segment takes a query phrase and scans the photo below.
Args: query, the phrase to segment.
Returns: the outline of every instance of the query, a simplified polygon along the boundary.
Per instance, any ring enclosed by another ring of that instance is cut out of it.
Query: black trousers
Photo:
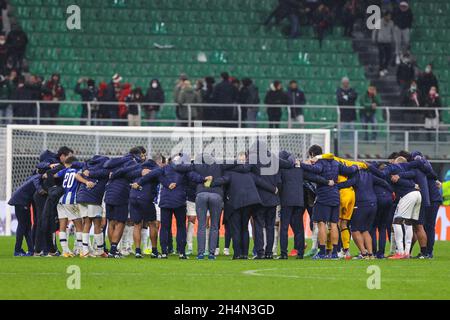
[[[16,231],[16,235],[15,252],[18,252],[22,250],[22,245],[24,237],[28,246],[28,251],[33,252],[34,247],[31,235],[31,215],[30,206],[16,205],[15,208],[15,214],[18,221],[18,226]]]
[[[380,43],[378,44],[379,56],[379,62],[380,70],[383,70],[388,69],[389,64],[391,60],[392,52],[392,47],[390,43]]]
[[[35,245],[39,251],[37,250],[34,252],[39,252],[43,251],[44,253],[51,252],[53,253],[57,251],[56,243],[53,237],[53,233],[57,231],[59,226],[57,222],[57,205],[61,196],[63,195],[64,191],[62,187],[58,186],[54,186],[48,189],[48,194],[43,210],[41,217],[39,219],[40,223],[38,225],[38,235],[36,245]]]
[[[288,255],[288,236],[289,226],[291,227],[294,233],[294,247],[298,252],[299,257],[304,255],[305,239],[304,226],[303,221],[303,217],[305,210],[303,207],[293,206],[281,206],[280,229],[280,245],[281,255]]]
[[[42,251],[45,244],[47,243],[45,239],[45,234],[42,234],[40,231],[45,229],[43,225],[44,221],[43,214],[44,216],[44,209],[47,198],[47,195],[42,195],[37,192],[33,195],[34,205],[34,221],[32,229],[32,237],[34,245],[34,252],[38,253]]]
[[[248,226],[251,214],[252,206],[248,206],[234,211],[230,216],[229,221],[231,228],[231,235],[233,244],[234,258],[238,258],[244,256],[248,256],[249,244],[249,235]]]
[[[258,256],[261,257],[267,255],[272,255],[273,246],[274,242],[274,232],[276,216],[276,207],[268,207],[258,206],[254,214],[255,236],[254,243],[255,241],[255,248]],[[264,247],[264,228],[266,231],[266,244]]]
[[[169,234],[171,234],[172,220],[172,215],[175,215],[177,227],[177,233],[176,237],[177,247],[178,253],[185,254],[186,240],[186,206],[176,208],[161,208],[161,219],[160,242],[161,248],[163,254],[168,254],[169,246]]]

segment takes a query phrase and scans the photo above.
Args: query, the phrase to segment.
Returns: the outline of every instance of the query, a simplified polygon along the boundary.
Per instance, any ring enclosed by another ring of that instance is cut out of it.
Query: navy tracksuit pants
[[[233,243],[234,258],[244,257],[248,256],[249,244],[249,233],[248,226],[251,214],[252,206],[248,206],[234,211],[229,218],[228,222],[226,223],[230,223],[231,229],[231,235]]]
[[[281,255],[288,256],[288,235],[289,227],[290,225],[294,233],[294,248],[298,250],[298,256],[304,256],[305,239],[304,226],[303,221],[303,217],[305,210],[303,207],[293,206],[281,206],[280,229],[280,245]]]
[[[442,203],[438,202],[433,202],[432,201],[431,206],[425,208],[425,223],[424,227],[427,235],[427,250],[428,254],[433,254],[435,239],[435,233],[437,214]]]
[[[160,241],[161,249],[163,254],[168,254],[169,244],[169,233],[171,233],[172,219],[172,215],[175,215],[177,230],[176,240],[177,244],[177,249],[180,254],[185,254],[186,240],[186,206],[175,208],[161,208],[161,220]]]
[[[272,255],[273,246],[274,242],[274,232],[276,216],[276,206],[270,207],[258,206],[253,217],[254,217],[255,233],[255,240],[254,238],[256,252],[259,257],[262,257],[266,255]],[[266,245],[264,248],[264,227],[266,231]]]
[[[22,245],[24,237],[25,238],[29,252],[34,252],[34,245],[32,240],[31,229],[32,224],[31,221],[31,211],[29,206],[15,205],[15,214],[18,222],[18,226],[16,231],[16,235],[15,252],[18,252],[22,250]]]

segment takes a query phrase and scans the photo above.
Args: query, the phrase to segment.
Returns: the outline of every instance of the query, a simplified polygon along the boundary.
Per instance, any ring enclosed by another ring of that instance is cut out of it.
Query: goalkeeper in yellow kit
[[[339,225],[341,237],[342,245],[342,250],[339,254],[340,258],[350,259],[351,257],[349,250],[350,246],[350,242],[351,234],[349,228],[349,223],[352,217],[355,205],[355,193],[353,187],[342,189],[340,191],[340,206]],[[324,154],[316,158],[319,159],[333,159],[348,167],[355,165],[362,169],[368,169],[368,167],[365,163],[343,159],[335,156],[332,154]],[[348,178],[344,176],[338,176],[338,183],[345,182]]]

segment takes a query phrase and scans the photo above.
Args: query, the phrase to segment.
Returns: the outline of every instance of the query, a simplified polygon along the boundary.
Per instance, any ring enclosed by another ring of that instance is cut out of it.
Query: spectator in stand
[[[305,0],[304,5],[305,3],[305,9],[307,16],[308,20],[308,24],[312,25],[314,21],[314,14],[316,11],[316,10],[320,4],[320,0]]]
[[[437,79],[433,72],[433,66],[430,64],[428,64],[425,69],[425,71],[420,74],[418,78],[417,83],[418,89],[421,96],[425,96],[428,95],[429,91],[430,91],[431,87],[436,87],[437,91],[439,91],[439,84]]]
[[[109,83],[104,92],[103,98],[105,102],[113,102],[117,104],[105,105],[104,104],[105,118],[113,119],[115,120],[119,119],[119,108],[117,102],[119,102],[122,87],[121,86],[121,82],[123,79],[119,74],[115,74],[112,78],[111,82]],[[113,121],[113,125],[121,125],[117,121]]]
[[[10,100],[11,90],[12,92],[11,82],[9,81],[9,77],[6,77],[2,75],[0,75],[0,101]],[[0,102],[0,123],[8,123],[8,119],[11,115],[8,114],[8,108],[9,104],[6,102]]]
[[[101,103],[106,101],[105,99],[105,95],[109,84],[104,81],[102,81],[99,85],[97,98],[99,102],[99,115],[98,115],[100,119],[105,119],[109,118],[109,110],[107,106]],[[104,121],[100,121],[100,125],[106,125]]]
[[[22,29],[21,26],[15,22],[11,24],[11,31],[7,37],[7,43],[9,50],[9,58],[11,59],[13,68],[17,69],[18,71],[22,71],[23,63],[25,56],[27,46],[28,42],[28,38],[26,34]]]
[[[146,115],[146,119],[153,121],[156,119],[156,115],[160,110],[161,104],[164,104],[165,100],[165,94],[158,79],[152,79],[144,99],[145,103],[148,103],[152,105],[146,105],[144,108]]]
[[[6,30],[5,25],[3,19],[3,11],[4,11],[8,9],[8,1],[6,0],[0,0],[0,31],[2,30]]]
[[[436,112],[435,110],[426,110],[425,113],[425,130],[434,130],[439,127],[439,124],[441,115],[441,111]],[[429,108],[441,108],[442,106],[441,102],[437,88],[433,86],[424,100],[424,107]],[[428,140],[432,140],[430,134]]]
[[[282,83],[279,81],[274,81],[270,86],[270,90],[267,92],[264,103],[267,105],[275,105],[280,107],[267,107],[267,112],[270,123],[269,126],[271,128],[279,128],[280,126],[279,122],[281,121],[282,109],[280,106],[288,106],[289,102],[287,94],[283,91]]]
[[[343,9],[342,12],[342,21],[344,29],[344,34],[343,32],[344,37],[353,37],[353,33],[355,21],[357,16],[357,4],[355,0],[348,0],[345,4]]]
[[[347,106],[355,107],[358,96],[357,92],[352,88],[350,86],[350,82],[348,77],[344,77],[341,81],[341,87],[337,89],[336,93],[337,103],[340,107],[340,120],[342,124],[342,130],[347,131],[352,131],[347,134],[345,131],[342,135],[342,138],[346,138],[351,139],[353,135],[353,131],[355,128],[354,123],[356,120],[356,108],[344,108]]]
[[[395,44],[396,64],[399,65],[401,61],[401,53],[406,51],[409,49],[410,41],[410,34],[412,26],[413,20],[413,14],[411,10],[407,1],[401,1],[399,5],[395,8],[393,12],[394,32]]]
[[[202,79],[197,79],[195,83],[195,89],[194,87],[195,92],[199,98],[200,103],[203,103],[203,99],[205,88],[204,80]],[[201,120],[201,122],[204,118],[204,112],[205,110],[203,106],[197,108],[198,115],[197,116],[197,120]]]
[[[409,53],[405,53],[402,58],[400,64],[397,68],[397,81],[401,89],[401,94],[403,94],[409,88],[411,83],[415,78],[415,68],[413,62]]]
[[[226,71],[221,74],[222,81],[214,87],[214,99],[215,103],[219,104],[228,105],[233,104],[237,102],[238,90],[236,87],[231,84],[229,75]],[[216,112],[218,116],[217,120],[227,121],[230,122],[234,120],[235,115],[234,108],[227,106],[222,107],[218,106]],[[230,123],[224,123],[223,126],[228,127],[232,127],[237,125]]]
[[[13,103],[13,113],[14,117],[19,118],[30,118],[28,119],[22,119],[16,120],[16,124],[30,124],[34,123],[34,119],[36,116],[36,109],[33,103]],[[32,90],[30,90],[30,86],[27,84],[24,76],[19,76],[18,81],[17,88],[11,96],[11,100],[22,101],[27,101],[32,100]]]
[[[138,88],[134,89],[130,95],[126,98],[126,102],[128,103],[128,126],[134,126],[136,127],[141,126],[141,118],[139,114],[139,104],[141,104],[144,102],[144,98],[142,90],[139,86]]]
[[[65,90],[60,81],[60,75],[56,73],[51,76],[51,79],[44,84],[42,91],[42,100],[55,102],[64,101],[66,98]],[[42,105],[41,113],[43,118],[48,118],[42,122],[46,124],[55,124],[55,121],[49,119],[57,118],[59,114],[60,103],[47,103]]]
[[[291,28],[289,38],[297,38],[300,34],[299,29],[300,27],[299,12],[301,4],[299,0],[278,0],[279,3],[275,10],[271,13],[264,23],[265,26],[269,27],[272,25],[271,22],[275,17],[275,21],[274,25],[279,25],[285,18],[289,18],[291,24]]]
[[[410,87],[403,95],[401,101],[401,106],[411,108],[421,108],[421,98],[418,89],[416,81],[412,81]],[[412,124],[419,123],[423,123],[423,112],[416,110],[409,110],[404,112],[402,118],[405,123]]]
[[[377,93],[377,89],[373,86],[369,86],[367,91],[361,98],[360,104],[363,108],[360,114],[361,120],[364,124],[363,129],[365,133],[364,137],[367,142],[369,139],[369,130],[372,130],[371,138],[373,141],[377,139],[376,126],[376,111],[379,106],[381,106],[381,101]]]
[[[6,43],[6,36],[2,33],[0,33],[0,75],[6,75],[7,71],[7,65],[9,54],[8,46]]]
[[[291,117],[299,123],[304,125],[304,119],[303,108],[297,106],[306,105],[306,99],[305,95],[303,91],[299,89],[297,81],[293,80],[289,82],[289,87],[287,92],[288,98],[288,103],[291,107]]]
[[[330,10],[326,5],[322,4],[320,4],[318,8],[316,10],[313,16],[313,20],[314,28],[318,38],[320,46],[321,48],[324,37],[324,36],[327,31],[332,28],[332,24],[333,18]]]
[[[128,117],[129,111],[128,106],[126,102],[128,98],[132,93],[132,85],[129,83],[125,83],[122,87],[120,93],[118,101],[119,101],[118,111],[119,113],[119,119],[123,120],[127,119],[128,121]],[[123,126],[126,125],[126,121],[121,121],[119,125]],[[133,114],[134,117],[137,114]]]
[[[253,128],[257,126],[257,116],[259,108],[255,105],[259,105],[260,101],[258,88],[254,85],[252,80],[249,78],[243,78],[242,81],[242,86],[239,92],[238,99],[238,103],[244,105],[254,105],[249,107],[242,106],[242,115],[243,121],[247,121],[246,127]]]
[[[211,104],[215,103],[214,96],[214,89],[215,79],[212,77],[205,77],[205,89],[202,93],[202,103],[208,104],[211,103]],[[204,108],[203,109],[203,120],[207,121],[206,125],[209,126],[214,126],[215,124],[208,122],[215,119],[215,113],[216,111],[214,107],[206,107]]]
[[[83,102],[96,102],[98,98],[98,90],[96,87],[95,80],[86,78],[80,78],[77,83],[75,87],[74,92],[80,96]],[[92,119],[99,119],[99,105],[90,103],[91,117]],[[87,104],[82,104],[82,116],[81,114],[82,120],[81,124],[83,125],[88,122],[83,119],[88,119],[88,108]],[[82,88],[81,85],[85,82],[86,87]],[[94,120],[94,124],[97,124],[95,120]]]
[[[181,91],[179,95],[179,104],[177,108],[177,119],[184,121],[181,125],[186,125],[189,118],[189,112],[188,105],[201,103],[201,97],[199,93],[194,90],[190,81],[186,80],[183,85]],[[198,120],[200,115],[197,107],[191,107],[191,120]]]
[[[176,82],[175,87],[173,93],[173,97],[174,103],[179,104],[180,104],[179,97],[180,99],[180,94],[185,82],[186,81],[188,80],[188,76],[184,73],[181,73],[178,80]]]
[[[388,72],[388,67],[391,60],[392,52],[392,44],[394,40],[394,25],[391,19],[391,15],[389,12],[385,12],[381,21],[381,26],[379,30],[377,29],[373,30],[372,37],[373,42],[377,44],[379,53],[379,67],[380,77],[384,77]]]

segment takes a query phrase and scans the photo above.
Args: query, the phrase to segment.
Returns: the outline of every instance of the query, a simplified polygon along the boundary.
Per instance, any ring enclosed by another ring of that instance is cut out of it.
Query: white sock
[[[81,232],[77,232],[75,233],[76,235],[76,241],[75,248],[79,249],[77,250],[82,250],[83,238],[83,233]]]
[[[133,244],[133,234],[134,226],[132,226],[126,225],[125,228],[126,234],[125,232],[125,237],[123,245],[124,249],[127,250],[131,249]]]
[[[264,250],[264,252],[267,244],[267,234],[265,226],[263,229],[263,233],[264,247],[263,245]]]
[[[149,237],[149,229],[147,228],[141,230],[141,247],[143,252],[144,252],[149,249],[148,243]]]
[[[317,250],[318,248],[318,228],[317,224],[313,224],[312,241],[312,250]]]
[[[403,236],[403,232],[402,225],[397,224],[393,224],[393,228],[395,237],[396,248],[397,248],[396,252],[400,254],[404,254],[405,250],[404,252]]]
[[[404,225],[405,229],[405,254],[410,254],[412,244],[413,234],[413,229],[412,225]]]
[[[63,252],[64,253],[68,253],[69,251],[68,243],[67,234],[66,232],[60,232],[59,235],[60,242]]]
[[[209,252],[209,238],[210,234],[210,230],[209,226],[206,230],[206,237],[205,252]]]
[[[82,233],[82,251],[84,255],[90,254],[89,253],[89,248],[90,238],[90,234],[88,233]]]
[[[276,225],[275,227],[274,234],[274,241],[273,250],[272,250],[274,255],[276,255],[278,253],[278,249],[279,233],[279,229]]]
[[[391,238],[390,248],[390,252],[391,254],[396,252],[396,245],[394,229],[392,227],[391,235],[390,240]]]
[[[188,223],[187,232],[187,246],[188,250],[192,251],[193,249],[193,242],[194,228],[195,224],[189,221]]]
[[[104,248],[103,246],[104,244],[103,233],[98,233],[100,234],[94,234],[94,240],[95,246],[94,248],[97,253],[102,253],[104,252]]]

